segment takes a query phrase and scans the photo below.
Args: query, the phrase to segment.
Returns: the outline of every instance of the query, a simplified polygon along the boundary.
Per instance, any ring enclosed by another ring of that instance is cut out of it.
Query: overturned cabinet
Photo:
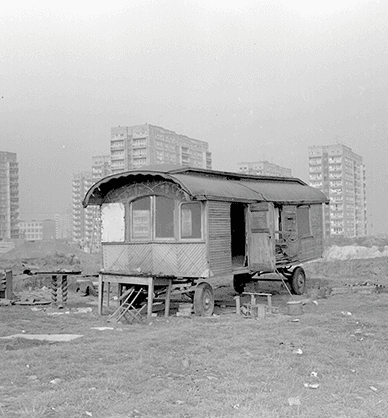
[[[172,284],[187,285],[187,293],[192,295],[195,314],[205,316],[212,315],[214,306],[212,282],[216,280],[232,281],[236,292],[242,292],[246,283],[257,279],[265,273],[280,272],[289,282],[294,293],[304,293],[306,278],[301,263],[321,257],[323,250],[323,205],[328,203],[326,196],[318,190],[309,186],[299,179],[248,175],[184,167],[174,167],[161,165],[124,172],[106,177],[94,184],[87,193],[83,202],[84,206],[97,205],[101,206],[102,230],[103,268],[100,277],[115,277],[118,282],[125,276],[136,285],[136,276],[158,279],[168,278]]]

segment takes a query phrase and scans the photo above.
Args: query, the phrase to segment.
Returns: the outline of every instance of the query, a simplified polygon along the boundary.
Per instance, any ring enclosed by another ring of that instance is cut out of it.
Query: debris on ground
[[[21,334],[15,334],[8,336],[4,337],[0,337],[0,339],[13,339],[22,338],[32,340],[48,341],[55,342],[67,342],[78,338],[83,337],[83,335],[75,334],[29,334],[23,333]]]

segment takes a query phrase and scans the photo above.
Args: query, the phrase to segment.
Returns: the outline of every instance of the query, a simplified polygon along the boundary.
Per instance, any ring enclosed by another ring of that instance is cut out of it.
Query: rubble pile
[[[96,254],[89,254],[84,252],[76,246],[62,241],[37,241],[33,242],[25,242],[7,253],[0,255],[0,269],[12,269],[14,273],[20,273],[37,270],[52,270],[60,268],[74,271],[81,270],[85,273],[90,274],[94,274],[98,272],[101,266],[100,255]]]

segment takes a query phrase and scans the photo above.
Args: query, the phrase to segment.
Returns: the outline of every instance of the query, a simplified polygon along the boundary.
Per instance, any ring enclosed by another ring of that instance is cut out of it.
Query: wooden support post
[[[111,285],[109,281],[108,280],[106,287],[107,291],[106,289],[107,296],[106,305],[108,309],[110,306],[110,295]]]
[[[56,305],[57,301],[57,295],[58,287],[57,289],[58,284],[57,281],[57,277],[56,275],[52,275],[51,285],[52,299],[51,305],[54,306]]]
[[[65,306],[67,304],[68,294],[68,284],[67,275],[62,275],[62,281],[61,285],[62,289],[62,302]]]
[[[241,305],[240,296],[238,295],[234,297],[234,298],[236,302],[236,313],[237,315],[241,315]]]
[[[103,309],[103,291],[104,287],[103,280],[103,274],[100,273],[99,275],[98,294],[98,314],[101,315],[102,315]]]
[[[152,317],[153,300],[154,286],[154,281],[153,277],[149,277],[148,280],[148,297],[147,316],[147,320],[150,321]]]
[[[5,271],[5,279],[6,283],[5,288],[5,298],[11,300],[13,299],[13,289],[12,278],[13,278],[12,274],[12,270],[7,270],[9,271]]]
[[[169,283],[166,291],[165,304],[165,317],[168,317],[169,315],[170,307],[170,303],[172,284],[172,279],[169,279]]]
[[[270,310],[272,309],[272,296],[273,295],[269,294],[267,296],[267,303]]]

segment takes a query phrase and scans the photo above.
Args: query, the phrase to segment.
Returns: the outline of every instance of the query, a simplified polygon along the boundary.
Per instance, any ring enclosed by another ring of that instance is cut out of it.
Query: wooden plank
[[[148,297],[147,316],[147,321],[150,321],[152,317],[153,296],[154,290],[154,280],[151,276],[148,280]]]
[[[103,287],[104,289],[103,275],[101,274],[99,274],[98,294],[98,313],[101,317],[102,314],[103,308]]]

